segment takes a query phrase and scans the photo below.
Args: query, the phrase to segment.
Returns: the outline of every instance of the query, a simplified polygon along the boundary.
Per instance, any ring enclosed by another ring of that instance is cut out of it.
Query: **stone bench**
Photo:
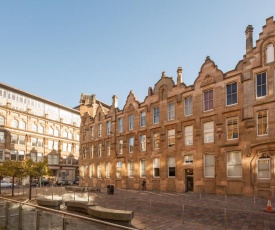
[[[40,207],[41,206],[54,209],[60,210],[60,206],[63,202],[63,200],[55,200],[44,198],[37,198],[37,203]]]
[[[65,201],[65,205],[67,208],[67,210],[77,211],[86,213],[87,215],[88,213],[88,208],[91,206],[97,205],[96,204],[85,202],[87,201]]]
[[[85,187],[71,186],[65,186],[65,190],[67,191],[80,192],[84,192],[85,191]]]
[[[134,212],[132,211],[126,211],[122,210],[110,209],[95,205],[95,206],[88,207],[88,214],[94,217],[104,220],[116,221],[121,222],[128,222],[130,226],[131,222],[131,221],[134,217]]]

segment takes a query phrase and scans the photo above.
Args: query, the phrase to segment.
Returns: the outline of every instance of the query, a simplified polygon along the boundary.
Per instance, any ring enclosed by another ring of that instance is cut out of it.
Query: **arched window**
[[[54,133],[53,128],[50,127],[48,130],[48,134],[51,135],[53,135],[53,131]]]
[[[16,128],[18,128],[18,121],[15,119],[11,121],[11,127]]]
[[[32,130],[33,132],[37,132],[37,125],[36,124],[32,124]]]
[[[19,121],[19,129],[25,130],[26,128],[26,123],[23,121]]]
[[[0,117],[0,125],[5,125],[5,118],[1,116]]]
[[[44,127],[41,125],[39,125],[38,128],[38,133],[42,133],[43,135],[44,131]]]
[[[274,48],[273,44],[269,44],[266,49],[266,63],[270,63],[274,61]]]

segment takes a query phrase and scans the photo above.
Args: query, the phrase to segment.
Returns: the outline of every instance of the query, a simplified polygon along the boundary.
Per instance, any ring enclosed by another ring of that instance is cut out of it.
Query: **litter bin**
[[[114,195],[114,185],[107,185],[107,194],[112,195]]]

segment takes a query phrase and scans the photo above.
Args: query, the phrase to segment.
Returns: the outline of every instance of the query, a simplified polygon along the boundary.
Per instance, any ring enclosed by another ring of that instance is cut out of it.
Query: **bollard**
[[[125,212],[126,210],[126,196],[125,198]]]
[[[63,226],[62,230],[66,230],[66,225],[68,224],[66,220],[66,216],[64,214],[63,219]]]
[[[151,217],[151,198],[150,200],[150,219]]]
[[[184,225],[184,203],[182,206],[182,222]]]
[[[36,230],[39,230],[40,228],[40,218],[42,215],[42,211],[37,211],[36,209]]]
[[[21,203],[18,209],[19,213],[18,222],[18,229],[21,230],[23,229],[22,225],[23,215],[22,216],[23,212],[22,204]]]
[[[5,229],[8,229],[9,217],[9,209],[10,203],[8,202],[6,202],[5,211]]]
[[[227,219],[226,208],[224,208],[224,216],[225,226],[225,230],[227,229]]]

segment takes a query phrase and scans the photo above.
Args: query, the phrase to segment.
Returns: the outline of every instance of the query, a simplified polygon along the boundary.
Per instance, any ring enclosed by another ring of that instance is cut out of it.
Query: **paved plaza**
[[[150,230],[159,229],[184,229],[207,230],[230,229],[250,230],[254,229],[261,230],[275,230],[275,213],[266,213],[265,210],[267,203],[267,198],[253,197],[232,196],[192,193],[168,193],[147,191],[143,191],[116,189],[113,195],[109,195],[105,189],[100,192],[81,193],[67,192],[64,188],[58,187],[49,187],[45,188],[33,188],[33,197],[44,196],[48,198],[52,196],[57,197],[62,197],[64,201],[73,199],[78,200],[82,200],[96,203],[103,207],[124,210],[129,210],[134,211],[134,217],[131,227],[138,229]],[[15,189],[15,198],[23,192]],[[65,206],[61,205],[61,211],[66,211]],[[275,200],[271,200],[271,204],[275,204]],[[3,196],[9,194],[4,192]],[[25,192],[27,196],[27,188]]]

